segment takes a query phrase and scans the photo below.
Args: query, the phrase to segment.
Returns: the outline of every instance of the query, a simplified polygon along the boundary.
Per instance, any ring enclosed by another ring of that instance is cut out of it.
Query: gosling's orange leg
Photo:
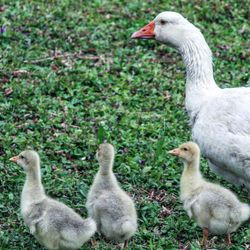
[[[92,238],[91,241],[90,241],[93,248],[96,248],[97,244],[96,240]]]
[[[127,248],[128,246],[128,240],[125,240],[124,244],[124,248]]]
[[[207,243],[208,236],[209,232],[207,228],[204,228],[203,231],[203,237],[201,243],[202,246],[206,247]]]
[[[229,232],[226,237],[226,239],[227,245],[231,245],[232,244],[231,240],[231,236]]]
[[[120,243],[119,245],[120,249],[123,249],[128,247],[128,240],[125,240],[124,243]]]

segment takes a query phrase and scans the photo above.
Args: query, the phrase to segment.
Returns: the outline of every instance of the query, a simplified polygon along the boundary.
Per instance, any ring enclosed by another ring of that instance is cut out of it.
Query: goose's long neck
[[[35,201],[33,202],[41,200],[45,197],[44,189],[41,181],[40,166],[39,164],[36,165],[31,168],[31,170],[26,171],[26,179],[23,190],[22,194],[22,198],[26,200]]]
[[[184,62],[186,66],[186,107],[189,113],[196,112],[207,98],[217,93],[219,89],[214,80],[213,74],[212,55],[211,51],[201,33],[197,33],[197,36],[188,39],[184,42],[179,50],[183,58]]]

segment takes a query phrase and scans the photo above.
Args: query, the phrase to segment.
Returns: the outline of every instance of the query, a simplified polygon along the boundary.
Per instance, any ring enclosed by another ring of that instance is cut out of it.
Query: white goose
[[[153,21],[132,35],[132,38],[143,39],[149,39],[153,38],[159,41],[176,47],[181,54],[186,66],[186,95],[185,106],[189,115],[192,127],[192,134],[193,140],[197,142],[201,149],[202,154],[208,158],[210,168],[214,171],[222,176],[227,180],[236,184],[243,185],[250,190],[250,88],[242,88],[221,89],[217,86],[213,77],[212,58],[212,53],[199,29],[197,28],[181,15],[175,12],[163,12],[156,17]]]

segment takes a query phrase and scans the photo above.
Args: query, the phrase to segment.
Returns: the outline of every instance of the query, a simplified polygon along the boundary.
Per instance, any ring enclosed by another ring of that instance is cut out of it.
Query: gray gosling
[[[250,209],[249,205],[240,202],[234,193],[227,189],[217,184],[211,183],[203,179],[203,178],[199,169],[200,161],[200,150],[197,144],[193,142],[187,142],[175,149],[169,151],[169,153],[180,158],[184,161],[184,169],[181,177],[180,188],[180,198],[184,205],[184,209],[188,214],[190,218],[194,218],[199,226],[203,229],[203,237],[201,244],[206,246],[209,233],[220,235],[224,234],[228,236],[226,238],[227,244],[231,244],[231,240],[230,233],[236,231],[241,224],[249,218],[250,214]]]
[[[117,243],[124,243],[123,247],[128,247],[128,239],[134,235],[137,229],[137,216],[135,206],[133,201],[120,187],[112,170],[114,159],[114,148],[111,144],[105,143],[99,146],[96,156],[100,166],[98,173],[96,175],[93,183],[88,194],[86,206],[89,214],[96,222],[98,232],[103,234],[108,239]]]
[[[26,173],[26,180],[22,191],[21,200],[21,213],[25,223],[29,228],[31,234],[35,236],[39,243],[49,249],[55,250],[60,249],[71,250],[80,248],[83,244],[93,236],[96,230],[96,223],[90,218],[84,220],[84,219],[70,208],[62,203],[50,198],[46,196],[41,180],[40,171],[40,159],[38,154],[35,151],[27,150],[22,152],[17,156],[12,157],[10,160],[23,167]]]

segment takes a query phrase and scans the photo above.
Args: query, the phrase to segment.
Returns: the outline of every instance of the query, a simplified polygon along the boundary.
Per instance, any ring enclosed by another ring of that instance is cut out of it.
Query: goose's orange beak
[[[15,156],[9,159],[9,160],[13,162],[17,162],[18,158],[18,156]]]
[[[180,154],[180,149],[179,148],[175,148],[175,149],[169,151],[168,153],[172,154],[170,155],[179,156]]]
[[[153,39],[155,36],[154,30],[155,28],[155,23],[156,22],[152,21],[151,22],[139,30],[133,33],[131,37],[133,39]]]

